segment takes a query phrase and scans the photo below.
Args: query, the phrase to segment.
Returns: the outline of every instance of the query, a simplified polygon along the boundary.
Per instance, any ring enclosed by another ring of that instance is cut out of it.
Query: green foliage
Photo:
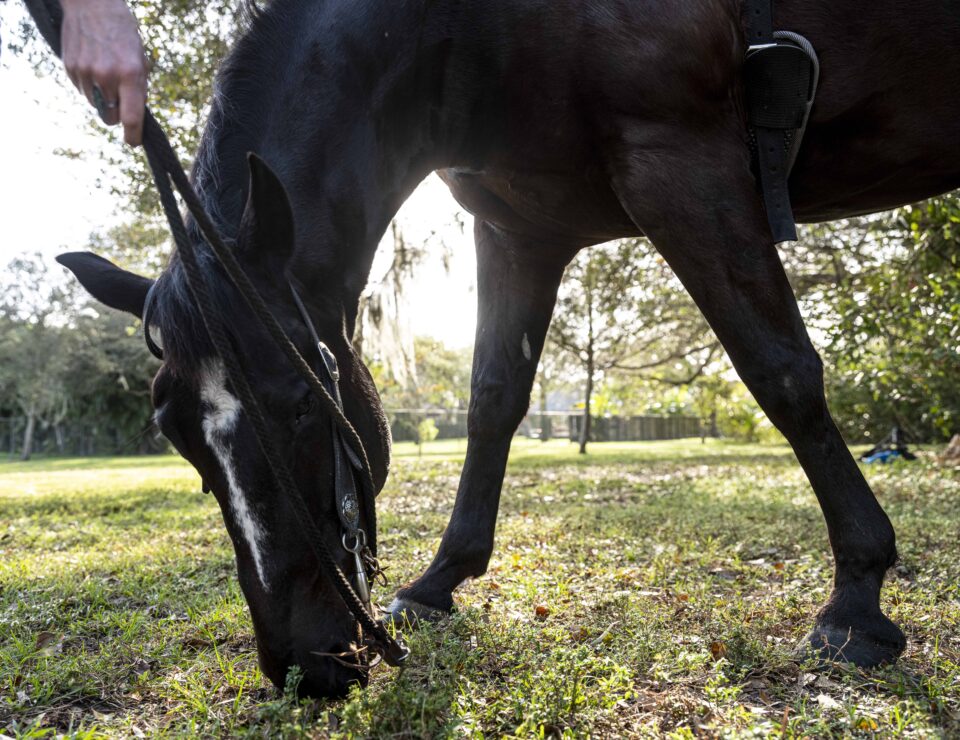
[[[597,413],[593,407],[595,383],[624,374],[665,383],[682,384],[694,379],[711,360],[718,346],[703,318],[663,260],[645,239],[629,239],[581,251],[568,266],[559,290],[557,306],[548,336],[547,353],[559,352],[583,381],[582,405],[584,422],[581,428],[581,452],[585,452],[590,433],[591,417]],[[601,398],[601,405],[609,405],[612,399]]]
[[[438,436],[438,429],[433,419],[432,418],[428,418],[421,421],[417,427],[417,434],[418,444],[422,446],[424,443],[433,441]]]
[[[425,337],[417,337],[414,341],[417,380],[416,397],[420,404],[432,407],[465,409],[468,405],[472,356],[472,350],[454,350],[447,347],[440,341]]]
[[[560,289],[557,306],[549,335],[550,342],[586,371],[591,364],[599,379],[607,374],[628,373],[643,379],[679,383],[695,375],[713,355],[717,345],[704,320],[666,263],[645,239],[630,239],[581,251],[568,267]]]
[[[838,423],[848,440],[878,439],[898,423],[917,441],[942,439],[960,430],[960,195],[949,195],[884,215],[805,228],[802,241],[782,248],[781,255],[824,360],[828,400]],[[595,337],[594,357],[599,385],[596,395],[604,409],[619,413],[697,413],[724,435],[750,440],[780,438],[740,384],[729,382],[729,366],[712,358],[716,346],[688,298],[653,251],[634,245],[577,258],[561,294],[561,305],[550,337],[586,364],[591,320]],[[630,288],[636,280],[645,283],[642,288]]]
[[[452,350],[441,342],[429,337],[414,337],[414,354],[416,382],[412,387],[402,387],[379,363],[371,363],[370,368],[385,406],[392,409],[411,408],[466,409],[469,397],[472,351],[468,349]]]
[[[141,342],[133,338],[133,319],[110,309],[96,309],[74,288],[57,286],[38,259],[17,259],[7,267],[0,306],[0,409],[9,418],[23,417],[25,424],[56,429],[59,442],[76,451],[144,451],[156,446],[152,440],[141,436],[150,419],[149,387],[158,364]],[[22,453],[29,455],[30,440],[25,432]],[[72,430],[65,440],[63,428]]]
[[[728,370],[718,363],[715,370],[701,374],[690,384],[674,385],[637,379],[628,375],[612,376],[597,392],[597,399],[603,399],[605,412],[617,415],[692,415],[700,418],[705,435],[748,442],[783,442],[783,437],[773,426],[742,382],[730,379]]]
[[[830,324],[824,350],[830,403],[848,437],[855,439],[883,437],[896,422],[918,440],[943,438],[960,431],[960,213],[960,197],[946,196],[860,225],[864,252],[854,270],[843,270],[811,310],[821,325]]]
[[[433,418],[427,418],[420,421],[417,427],[417,434],[418,454],[422,454],[422,447],[424,443],[431,442],[437,438],[439,431]]]

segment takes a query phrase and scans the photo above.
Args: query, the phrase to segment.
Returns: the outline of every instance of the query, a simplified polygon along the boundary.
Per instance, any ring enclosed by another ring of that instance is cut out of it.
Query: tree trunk
[[[65,448],[65,443],[62,425],[58,423],[54,427],[55,442],[58,452],[60,455],[64,454]]]
[[[588,280],[586,288],[588,329],[587,344],[587,376],[585,396],[583,424],[581,430],[579,454],[586,454],[591,428],[591,400],[593,387],[595,358],[594,353],[594,344],[595,340],[593,322],[592,286]]]
[[[579,454],[586,454],[591,428],[591,401],[593,386],[593,365],[592,361],[588,365],[588,375],[586,385],[583,421],[581,428]]]
[[[20,459],[24,461],[29,460],[32,452],[33,440],[36,422],[36,415],[32,411],[27,413],[27,421],[24,433],[22,450]]]
[[[547,387],[543,375],[541,374],[540,388],[541,392],[540,397],[540,424],[541,432],[540,436],[541,442],[548,442],[552,434],[551,422],[547,414]]]

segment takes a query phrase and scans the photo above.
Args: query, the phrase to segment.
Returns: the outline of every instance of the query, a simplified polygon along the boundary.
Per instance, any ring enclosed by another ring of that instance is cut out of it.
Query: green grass
[[[585,458],[569,443],[517,440],[503,496],[497,547],[488,575],[460,588],[456,615],[408,635],[413,655],[405,670],[377,669],[368,689],[337,703],[303,702],[275,691],[259,672],[248,614],[236,580],[231,549],[214,500],[200,494],[197,474],[175,457],[44,460],[0,465],[0,732],[19,737],[205,735],[392,737],[481,736],[865,737],[869,736],[960,737],[960,473],[928,458],[916,464],[866,468],[867,476],[898,529],[902,563],[888,576],[883,608],[908,632],[909,648],[895,668],[815,674],[792,661],[791,652],[829,590],[832,567],[821,514],[790,452],[782,447],[686,442],[593,445]],[[423,448],[399,444],[391,480],[379,501],[382,555],[395,585],[420,573],[433,554],[453,503],[463,442],[433,442]]]

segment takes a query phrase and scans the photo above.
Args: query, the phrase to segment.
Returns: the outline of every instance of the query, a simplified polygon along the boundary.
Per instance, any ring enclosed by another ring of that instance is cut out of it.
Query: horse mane
[[[301,0],[273,0],[262,5],[255,0],[241,0],[243,4],[238,38],[221,64],[215,79],[209,114],[191,172],[191,180],[210,218],[228,245],[234,242],[247,192],[246,153],[254,148],[260,133],[265,129],[271,106],[264,104],[264,88],[272,83],[281,65],[276,62],[284,47],[282,35]],[[203,320],[188,286],[185,271],[179,253],[174,249],[167,265],[157,280],[152,293],[144,331],[155,329],[159,336],[167,369],[185,381],[195,380],[203,359],[214,354]],[[220,307],[222,316],[242,315],[242,301],[200,233],[192,217],[187,217],[187,227],[214,303]]]

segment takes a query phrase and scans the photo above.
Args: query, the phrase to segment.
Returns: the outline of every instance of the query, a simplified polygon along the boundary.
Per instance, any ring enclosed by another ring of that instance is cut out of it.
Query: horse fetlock
[[[877,520],[867,528],[869,535],[859,534],[854,547],[848,542],[837,547],[835,552],[837,588],[843,587],[855,588],[858,583],[865,582],[877,592],[887,570],[895,564],[898,557],[894,530],[885,514],[878,510],[876,514]]]

